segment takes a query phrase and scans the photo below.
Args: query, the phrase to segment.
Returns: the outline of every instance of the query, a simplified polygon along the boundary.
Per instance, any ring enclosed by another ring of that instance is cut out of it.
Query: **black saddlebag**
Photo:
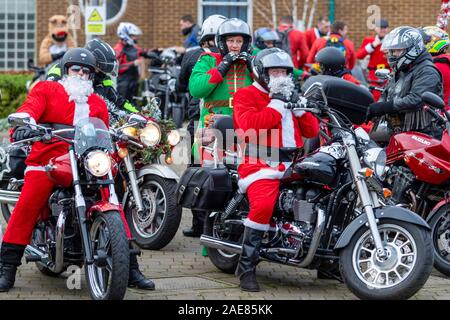
[[[12,178],[15,178],[19,180],[24,178],[24,172],[26,167],[25,162],[27,156],[27,152],[21,146],[16,148],[11,148],[7,151],[10,157],[6,156],[3,163],[1,163],[2,180],[8,180]]]
[[[226,168],[188,167],[184,172],[179,182],[176,195],[177,199],[177,204],[185,208],[208,211],[223,210],[225,207],[232,194],[232,182],[230,174]]]

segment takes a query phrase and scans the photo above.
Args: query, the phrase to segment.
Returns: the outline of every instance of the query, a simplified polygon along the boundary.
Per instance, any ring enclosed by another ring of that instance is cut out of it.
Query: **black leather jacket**
[[[408,66],[406,70],[399,71],[395,73],[393,79],[387,84],[386,89],[380,99],[380,101],[393,101],[396,113],[385,116],[390,127],[395,132],[417,131],[429,134],[433,134],[432,122],[432,118],[430,114],[422,110],[423,103],[421,97],[424,92],[430,91],[442,97],[442,77],[440,73],[433,63],[431,55],[425,50],[416,60],[412,65]]]

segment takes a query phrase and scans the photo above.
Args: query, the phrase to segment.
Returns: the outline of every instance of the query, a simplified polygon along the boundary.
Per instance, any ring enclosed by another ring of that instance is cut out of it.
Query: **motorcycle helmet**
[[[415,61],[426,49],[423,39],[419,31],[412,27],[406,26],[402,26],[394,29],[384,38],[381,50],[387,52],[388,63],[395,72],[401,70]],[[402,50],[401,55],[394,55],[394,50]]]
[[[315,61],[319,64],[320,68],[322,74],[327,75],[333,76],[344,69],[346,61],[344,55],[340,49],[333,47],[325,47],[318,52],[315,57]]]
[[[292,77],[294,66],[292,60],[289,54],[283,50],[278,48],[267,48],[269,49],[264,49],[257,54],[252,63],[252,68],[254,77],[257,82],[264,88],[269,91],[268,85],[270,80],[268,69],[273,68],[283,68],[287,69],[287,74]]]
[[[262,50],[267,48],[267,45],[264,43],[267,41],[271,41],[274,43],[274,47],[277,45],[280,40],[280,38],[277,33],[273,30],[269,28],[265,27],[256,30],[254,36],[254,45],[258,48]]]
[[[121,22],[118,27],[117,32],[117,36],[121,39],[125,41],[129,45],[135,45],[136,41],[131,38],[131,36],[138,36],[142,35],[142,33],[141,29],[134,24],[133,23],[125,22]]]
[[[199,43],[204,43],[210,40],[214,40],[214,38],[216,34],[221,23],[228,19],[224,16],[216,14],[217,15],[212,15],[206,18],[203,23],[201,28],[200,35]]]
[[[429,53],[433,55],[438,55],[446,52],[450,44],[450,41],[448,33],[441,29],[435,26],[429,26],[421,29],[427,37],[424,40],[426,48]]]
[[[241,50],[241,52],[246,52],[251,53],[252,49],[250,44],[252,39],[251,35],[251,31],[249,25],[244,21],[240,19],[235,18],[225,20],[219,27],[215,39],[216,45],[221,55],[224,56],[229,52],[228,47],[226,43],[226,37],[231,36],[243,36],[244,40]]]
[[[94,77],[97,64],[95,56],[91,52],[84,48],[74,48],[68,50],[61,59],[62,75],[67,75],[69,67],[73,65],[78,65],[88,67],[91,71],[89,78],[91,81]]]
[[[91,52],[95,56],[97,63],[97,67],[99,71],[106,75],[110,75],[117,78],[118,72],[118,63],[115,52],[108,43],[96,38],[91,40],[86,43],[85,48]]]

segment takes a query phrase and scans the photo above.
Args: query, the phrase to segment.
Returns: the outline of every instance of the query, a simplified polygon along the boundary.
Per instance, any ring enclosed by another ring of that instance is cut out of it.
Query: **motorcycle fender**
[[[99,201],[89,208],[88,212],[87,213],[87,218],[90,219],[95,212],[99,212],[116,211],[120,211],[120,207],[117,205],[112,204],[106,201]]]
[[[150,164],[143,167],[139,170],[137,171],[136,176],[137,174],[137,179],[140,179],[147,175],[151,174],[159,176],[162,178],[167,179],[172,179],[177,181],[178,182],[179,181],[179,177],[172,169],[167,166],[159,164]]]
[[[375,209],[375,215],[376,219],[389,219],[402,221],[414,224],[424,228],[430,231],[430,228],[426,221],[419,216],[419,215],[401,207],[387,206],[388,207],[379,208]],[[364,213],[351,222],[345,229],[339,238],[333,250],[338,250],[343,248],[347,246],[350,242],[356,232],[365,225],[368,221],[367,214]]]
[[[427,222],[430,222],[431,220],[438,211],[447,204],[450,203],[450,197],[445,199],[444,199],[440,201],[440,202],[435,205],[429,214],[427,218]]]

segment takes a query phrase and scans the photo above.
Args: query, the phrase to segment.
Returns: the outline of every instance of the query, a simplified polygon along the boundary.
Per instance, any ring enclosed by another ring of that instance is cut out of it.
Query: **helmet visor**
[[[277,53],[269,54],[261,58],[261,61],[265,69],[266,68],[282,68],[293,69],[294,67],[292,60],[288,53],[284,52],[275,52]]]
[[[391,50],[402,49],[406,49],[412,47],[415,43],[415,39],[411,36],[408,34],[406,34],[405,30],[393,30],[393,31],[386,35],[387,36],[383,39],[383,43],[381,49],[382,51]]]
[[[218,31],[218,35],[224,36],[227,35],[243,35],[251,37],[251,32],[249,26],[243,21],[236,19],[229,19],[231,20],[227,20],[221,24]]]
[[[278,35],[275,31],[267,31],[269,32],[265,32],[262,34],[260,36],[263,42],[264,41],[279,41],[280,39]]]

